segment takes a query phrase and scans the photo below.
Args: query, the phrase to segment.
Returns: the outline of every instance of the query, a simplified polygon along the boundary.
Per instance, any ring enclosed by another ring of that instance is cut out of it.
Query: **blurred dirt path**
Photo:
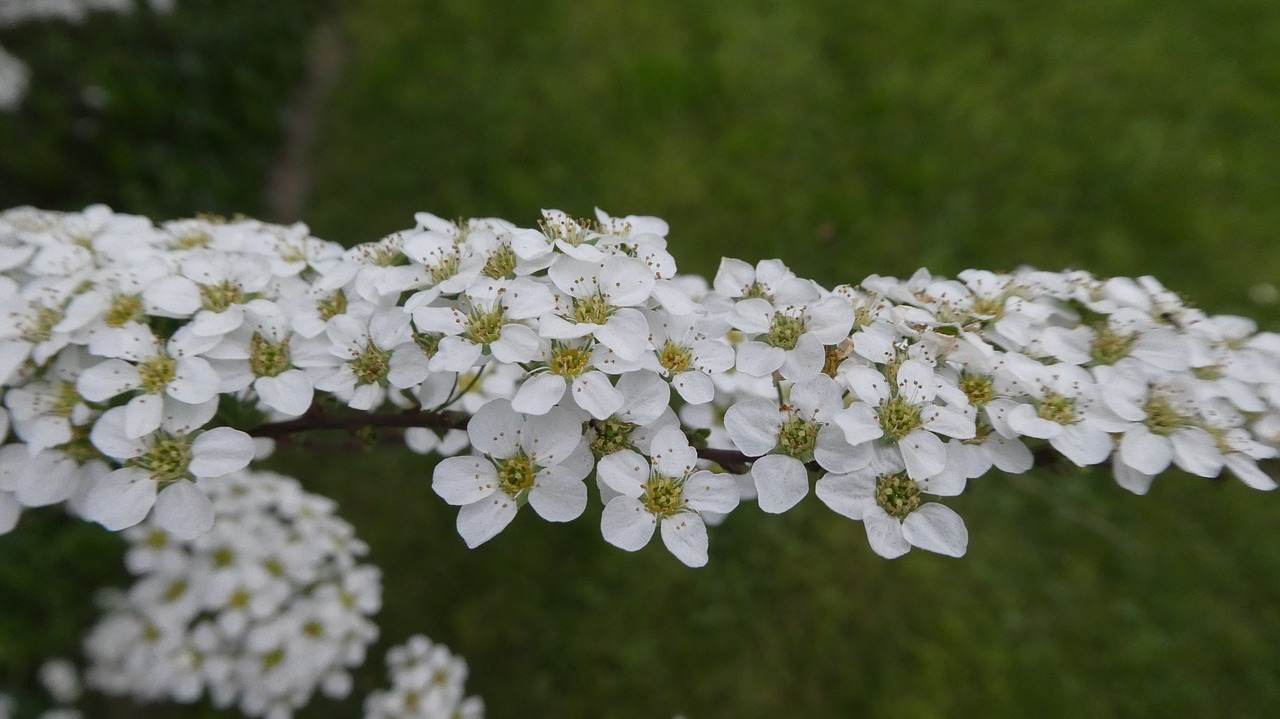
[[[282,223],[288,223],[300,220],[311,186],[311,158],[318,126],[318,116],[325,99],[336,81],[343,57],[337,12],[320,23],[313,33],[307,63],[307,74],[288,114],[283,145],[271,165],[265,193],[266,220]]]

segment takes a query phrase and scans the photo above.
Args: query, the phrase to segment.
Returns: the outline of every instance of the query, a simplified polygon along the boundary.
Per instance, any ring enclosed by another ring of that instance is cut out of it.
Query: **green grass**
[[[366,0],[344,4],[345,69],[323,113],[308,220],[318,236],[354,243],[411,225],[414,210],[533,223],[541,207],[660,215],[672,223],[671,248],[683,270],[711,275],[720,256],[783,258],[799,273],[832,285],[875,273],[905,275],[921,265],[950,276],[965,268],[1080,267],[1102,274],[1153,274],[1209,311],[1248,314],[1277,329],[1280,310],[1248,301],[1250,285],[1280,282],[1280,59],[1280,9],[1267,2],[896,2],[518,2]],[[982,478],[952,502],[972,530],[969,554],[959,561],[918,552],[889,563],[870,552],[860,525],[832,514],[812,498],[780,518],[746,505],[712,532],[710,566],[689,571],[655,543],[635,555],[611,548],[599,537],[598,508],[568,526],[522,517],[485,547],[467,551],[453,529],[455,512],[430,492],[430,462],[401,452],[323,456],[288,448],[272,464],[337,499],[385,572],[384,636],[357,686],[378,686],[381,650],[417,631],[448,644],[471,662],[470,690],[486,697],[490,717],[688,717],[1197,716],[1266,717],[1280,712],[1280,540],[1276,497],[1176,474],[1158,479],[1150,497],[1132,497],[1101,473]],[[44,603],[28,576],[52,565],[49,581],[71,599],[83,599],[90,580],[73,573],[79,550],[61,549],[25,519],[18,533],[0,541],[0,628],[0,661],[23,677],[43,649],[66,651],[82,610],[75,601]],[[245,151],[243,170],[183,206],[160,177],[137,182],[138,192],[175,215],[220,208],[260,186],[265,150]],[[55,629],[49,641],[21,631],[45,605]],[[353,716],[358,704],[318,701],[306,716]],[[148,716],[218,716],[209,710],[151,709]],[[201,163],[174,154],[172,173],[192,173]],[[88,563],[112,555],[101,546],[82,551]],[[222,122],[219,108],[201,107],[208,122]],[[114,704],[103,715],[133,716]]]

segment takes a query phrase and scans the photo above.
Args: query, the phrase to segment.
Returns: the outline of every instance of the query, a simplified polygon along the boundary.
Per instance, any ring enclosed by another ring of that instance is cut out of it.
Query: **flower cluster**
[[[205,695],[218,707],[236,706],[246,716],[284,719],[309,702],[317,688],[329,697],[346,697],[353,685],[347,670],[363,663],[367,647],[377,638],[377,627],[369,618],[381,607],[380,571],[358,560],[367,551],[348,524],[334,515],[334,502],[302,490],[296,480],[265,472],[238,472],[204,487],[218,509],[214,529],[193,540],[181,540],[153,523],[142,524],[123,532],[130,543],[125,562],[137,581],[127,591],[106,598],[106,614],[85,639],[87,685],[101,692],[149,701],[162,699],[190,703]]]
[[[707,527],[751,497],[770,513],[786,512],[811,492],[835,512],[864,523],[873,551],[890,558],[917,547],[958,557],[966,551],[968,532],[960,516],[934,498],[953,496],[990,469],[1020,473],[1051,453],[1079,466],[1108,463],[1121,485],[1140,494],[1170,465],[1206,478],[1228,470],[1253,488],[1275,488],[1257,460],[1273,457],[1280,442],[1280,338],[1239,317],[1211,316],[1188,306],[1152,278],[1102,280],[1084,272],[964,272],[955,280],[920,272],[905,280],[876,276],[830,289],[796,275],[777,259],[750,263],[725,258],[712,281],[677,274],[664,221],[651,217],[577,219],[551,210],[531,229],[494,218],[450,221],[420,212],[413,228],[347,250],[311,237],[306,227],[204,218],[162,224],[96,207],[72,215],[17,208],[0,214],[0,375],[9,443],[0,448],[0,530],[11,528],[21,508],[66,501],[72,511],[117,530],[149,518],[180,538],[217,530],[206,494],[269,447],[251,440],[319,427],[382,423],[402,429],[411,448],[456,455],[438,464],[431,486],[458,510],[458,530],[470,547],[492,539],[527,506],[546,520],[567,521],[582,515],[597,486],[605,541],[635,551],[658,533],[675,557],[694,567],[707,562]]]
[[[447,647],[433,643],[424,636],[415,635],[404,644],[390,648],[386,660],[391,681],[391,689],[375,691],[366,698],[364,705],[365,719],[482,719],[484,715],[484,702],[478,697],[464,697],[464,685],[468,671],[466,663],[461,657],[451,654]]]

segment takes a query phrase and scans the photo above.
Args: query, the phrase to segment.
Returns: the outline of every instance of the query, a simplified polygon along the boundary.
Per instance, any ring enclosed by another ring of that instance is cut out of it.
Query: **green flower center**
[[[768,291],[767,287],[757,282],[744,287],[742,292],[745,299],[764,299],[772,303],[775,297]]]
[[[140,320],[143,316],[141,298],[135,295],[115,295],[112,299],[110,306],[105,314],[104,321],[109,327],[118,328],[130,321]]]
[[[479,309],[473,309],[468,318],[468,326],[463,336],[477,344],[486,345],[498,340],[501,335],[501,331],[504,324],[504,312],[499,305],[487,313]]]
[[[186,478],[191,457],[191,444],[185,437],[166,436],[158,440],[141,456],[125,464],[139,467],[148,471],[152,479],[164,485]]]
[[[802,318],[792,317],[775,312],[767,337],[767,341],[771,346],[789,350],[794,349],[799,339],[804,334],[805,324]]]
[[[369,343],[363,353],[349,364],[360,385],[379,383],[385,379],[389,370],[389,363],[390,353],[382,350]]]
[[[1167,436],[1186,425],[1185,420],[1165,397],[1154,396],[1143,406],[1147,416],[1144,423],[1153,434]]]
[[[399,248],[392,246],[381,246],[365,249],[365,255],[368,261],[375,266],[386,267],[408,264],[408,258],[401,252]]]
[[[167,355],[156,355],[137,366],[142,388],[147,394],[158,394],[164,391],[165,387],[176,377],[176,364],[174,359]]]
[[[519,493],[532,487],[534,483],[535,469],[528,457],[521,453],[508,460],[497,460],[497,473],[500,487],[508,496],[516,497]]]
[[[62,417],[70,417],[76,406],[81,403],[81,399],[77,392],[74,384],[60,380],[54,387],[54,401],[50,411],[54,415]]]
[[[437,333],[419,333],[415,332],[413,338],[415,342],[428,358],[434,357],[438,351],[440,342],[443,336]]]
[[[256,377],[275,377],[289,369],[291,365],[291,358],[288,338],[278,343],[273,343],[263,338],[261,334],[256,333],[251,337],[250,348],[251,352],[250,363],[251,369]]]
[[[455,249],[455,251],[445,256],[437,263],[429,267],[428,271],[434,283],[439,283],[456,275],[460,264],[460,253]]]
[[[517,262],[517,257],[511,248],[503,243],[499,248],[489,255],[482,270],[482,274],[493,279],[505,278],[514,272]]]
[[[890,400],[881,404],[877,409],[878,416],[886,441],[897,442],[922,425],[920,415],[921,407],[911,403],[901,397],[895,397]]]
[[[234,304],[239,304],[245,302],[245,297],[238,285],[228,281],[224,281],[211,285],[201,286],[200,292],[204,309],[212,312],[219,313],[224,311]]]
[[[883,509],[889,515],[899,520],[903,520],[920,505],[920,492],[916,482],[904,475],[885,475],[877,478],[875,497],[877,505]]]
[[[622,420],[616,417],[610,417],[602,421],[593,421],[591,426],[595,429],[595,434],[590,443],[590,448],[597,459],[615,452],[632,447],[629,438],[636,425]]]
[[[1040,401],[1038,409],[1038,416],[1065,426],[1075,423],[1075,399],[1054,393],[1047,393],[1044,398]]]
[[[37,306],[33,317],[22,328],[22,339],[32,344],[37,344],[48,341],[52,337],[53,327],[62,320],[63,316],[61,310],[41,306]]]
[[[808,421],[798,416],[793,416],[781,426],[779,443],[784,453],[803,462],[812,461],[815,444],[821,426],[817,422]]]
[[[549,368],[552,373],[572,380],[587,371],[591,365],[591,351],[586,348],[563,345],[553,346],[549,364]]]
[[[673,375],[688,370],[692,360],[692,351],[688,348],[674,343],[668,340],[661,349],[658,356],[659,363],[668,373]]]
[[[645,493],[641,500],[646,509],[652,514],[658,517],[665,518],[681,512],[684,508],[682,493],[684,480],[653,474],[645,486]]]
[[[1129,356],[1136,337],[1120,335],[1105,327],[1101,327],[1097,332],[1090,347],[1090,356],[1094,363],[1101,365],[1112,365],[1124,358]]]
[[[975,407],[980,407],[995,399],[995,393],[992,379],[988,376],[963,373],[960,379],[959,386],[961,390]]]
[[[346,296],[340,288],[325,298],[316,302],[317,310],[321,320],[327,321],[333,317],[339,315],[346,313],[348,305]]]
[[[549,222],[545,220],[540,220],[539,225],[546,236],[554,240],[561,240],[572,246],[577,247],[587,242],[593,232],[595,223],[588,219],[579,219],[567,218],[562,222]]]
[[[606,323],[616,310],[600,294],[574,300],[574,306],[572,314],[572,320],[577,323],[587,323],[600,325]]]
[[[1003,298],[995,297],[989,297],[985,298],[978,298],[974,301],[970,312],[974,315],[996,319],[1003,315],[1004,307],[1004,302]]]

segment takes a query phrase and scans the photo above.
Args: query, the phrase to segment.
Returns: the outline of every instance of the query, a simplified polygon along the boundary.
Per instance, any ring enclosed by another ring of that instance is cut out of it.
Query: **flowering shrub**
[[[327,503],[281,478],[242,471],[280,441],[312,429],[396,427],[414,450],[449,455],[436,466],[431,488],[457,511],[457,530],[469,547],[495,539],[524,507],[554,523],[579,518],[597,490],[604,541],[635,552],[657,535],[676,558],[694,568],[708,563],[708,527],[752,498],[768,513],[786,512],[812,492],[835,513],[863,523],[872,550],[891,559],[916,548],[963,556],[969,536],[963,520],[942,502],[991,469],[1021,474],[1039,463],[1109,464],[1119,485],[1140,495],[1171,465],[1204,478],[1229,472],[1256,490],[1277,486],[1258,465],[1280,446],[1280,338],[1243,318],[1205,315],[1149,277],[1098,279],[1084,272],[964,272],[954,281],[920,271],[906,280],[876,276],[830,289],[794,275],[780,260],[724,260],[712,281],[676,273],[664,221],[651,217],[577,219],[549,210],[534,229],[491,218],[451,222],[420,212],[413,228],[349,250],[311,237],[307,228],[210,217],[155,224],[98,206],[70,215],[22,208],[0,213],[0,378],[5,408],[0,414],[0,534],[13,528],[24,508],[54,504],[131,537],[130,568],[141,579],[89,639],[90,684],[118,693],[192,701],[204,692],[251,715],[286,716],[318,687],[335,696],[350,690],[344,669],[361,661],[378,601],[376,571],[355,563],[360,547]],[[390,657],[393,690],[368,698],[369,716],[481,712],[477,702],[462,702],[461,671],[444,650],[416,639]],[[123,645],[123,635],[155,640]]]

